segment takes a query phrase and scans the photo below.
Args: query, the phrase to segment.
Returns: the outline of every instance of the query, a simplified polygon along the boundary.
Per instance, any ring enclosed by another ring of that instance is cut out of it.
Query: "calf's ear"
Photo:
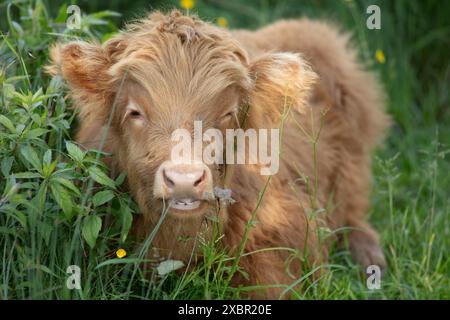
[[[248,125],[255,127],[276,127],[280,124],[281,116],[291,108],[301,112],[306,106],[309,93],[317,78],[317,76],[299,54],[291,53],[271,53],[263,56],[251,63],[250,70],[254,83],[249,96]]]
[[[53,75],[60,75],[68,85],[75,107],[79,109],[82,118],[91,115],[95,115],[95,118],[99,118],[102,114],[107,112],[106,108],[113,93],[113,89],[111,83],[111,77],[108,73],[108,70],[112,64],[110,56],[105,48],[98,44],[77,41],[66,44],[57,44],[50,49],[50,64],[46,67],[46,71]]]

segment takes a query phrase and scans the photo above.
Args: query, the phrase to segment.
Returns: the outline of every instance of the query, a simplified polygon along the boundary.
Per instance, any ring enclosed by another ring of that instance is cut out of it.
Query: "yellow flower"
[[[195,0],[180,0],[180,6],[185,9],[188,10],[192,9],[195,5]]]
[[[217,23],[220,27],[227,28],[228,26],[228,20],[224,17],[218,17],[216,23],[217,21]]]
[[[126,256],[127,254],[125,250],[121,248],[116,251],[116,256],[120,259]]]
[[[375,54],[376,59],[380,64],[384,64],[386,60],[385,56],[382,50],[378,49]]]

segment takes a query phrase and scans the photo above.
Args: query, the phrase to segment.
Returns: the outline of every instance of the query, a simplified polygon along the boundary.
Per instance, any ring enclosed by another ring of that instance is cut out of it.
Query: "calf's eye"
[[[144,114],[141,110],[139,106],[132,101],[130,101],[126,107],[125,113],[122,119],[122,123],[123,123],[127,120],[135,120],[139,122],[141,122],[145,119]]]
[[[228,113],[223,116],[222,115],[221,122],[231,121],[230,120],[234,118],[234,112],[230,112]]]
[[[126,117],[128,117],[130,119],[136,120],[140,120],[144,119],[144,117],[140,110],[133,109],[129,109],[128,111],[127,109]]]
[[[139,117],[141,117],[141,113],[139,111],[135,110],[132,110],[129,112],[129,116],[134,118]]]
[[[123,123],[128,119],[129,120],[135,120],[141,122],[140,120],[144,120],[144,116],[143,115],[139,110],[133,109],[128,109],[125,114],[122,120],[122,124]]]

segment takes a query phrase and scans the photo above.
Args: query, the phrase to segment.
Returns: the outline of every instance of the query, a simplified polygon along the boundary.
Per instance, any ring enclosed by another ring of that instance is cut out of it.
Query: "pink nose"
[[[167,167],[162,170],[163,180],[167,188],[171,190],[178,189],[201,189],[204,185],[206,178],[206,171],[202,168],[197,168],[189,166],[182,166],[178,165],[178,166]]]
[[[161,165],[156,174],[155,181],[155,195],[164,198],[177,198],[188,197],[200,199],[204,197],[204,193],[212,189],[212,180],[211,173],[208,167],[202,163],[196,164],[175,164],[169,161],[166,161]]]

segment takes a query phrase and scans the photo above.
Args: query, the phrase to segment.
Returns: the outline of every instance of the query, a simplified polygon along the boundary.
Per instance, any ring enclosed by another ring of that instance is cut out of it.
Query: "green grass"
[[[224,263],[234,261],[212,243],[198,239],[204,251],[204,261],[187,274],[145,278],[138,267],[139,255],[128,232],[131,221],[139,209],[121,188],[124,176],[111,180],[100,160],[101,154],[94,151],[83,152],[70,142],[76,121],[68,106],[60,79],[49,79],[41,70],[47,59],[49,44],[60,38],[106,39],[127,19],[144,8],[169,8],[179,5],[177,1],[168,2],[156,1],[151,6],[138,2],[98,1],[80,2],[85,13],[82,31],[65,30],[65,6],[26,0],[0,3],[0,91],[0,299],[143,299],[238,298],[247,288],[229,288],[230,269]],[[384,148],[377,153],[374,163],[374,187],[371,220],[380,233],[390,267],[382,280],[382,290],[369,291],[366,287],[366,276],[351,260],[347,251],[332,251],[330,271],[314,282],[305,279],[303,289],[296,297],[302,299],[450,299],[449,217],[450,163],[448,158],[450,139],[449,79],[450,2],[434,1],[225,1],[197,1],[194,11],[213,22],[219,17],[226,17],[231,28],[256,28],[279,18],[305,16],[332,19],[353,33],[353,38],[367,67],[378,73],[387,93],[387,108],[394,121]],[[379,4],[382,11],[382,30],[368,30],[365,26],[365,8],[370,4]],[[73,264],[81,266],[83,290],[67,290],[66,285],[66,267]],[[387,61],[382,65],[374,58],[377,48],[384,52]],[[125,248],[129,254],[125,259],[114,259],[117,248]],[[110,12],[100,12],[107,9],[124,13],[122,19]]]

